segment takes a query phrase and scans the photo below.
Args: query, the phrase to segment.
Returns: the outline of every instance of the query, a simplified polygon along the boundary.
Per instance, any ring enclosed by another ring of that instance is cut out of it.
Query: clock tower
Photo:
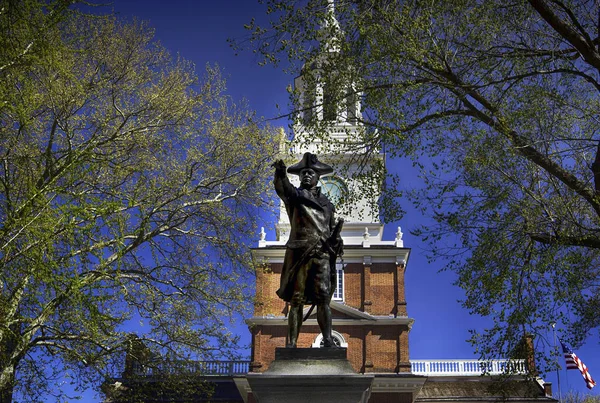
[[[324,50],[322,59],[306,65],[303,74],[295,79],[295,90],[302,107],[294,125],[293,141],[283,144],[282,149],[292,151],[286,161],[288,165],[300,159],[304,151],[319,155],[319,160],[334,167],[334,173],[321,178],[321,191],[326,193],[336,208],[336,216],[345,219],[342,235],[344,243],[344,257],[337,262],[338,283],[331,303],[333,334],[336,344],[347,348],[348,359],[356,372],[380,374],[384,375],[385,382],[374,380],[371,402],[378,393],[395,395],[394,399],[412,399],[412,391],[423,382],[409,382],[402,375],[410,375],[408,335],[414,319],[408,317],[405,296],[404,277],[411,250],[404,247],[400,227],[392,240],[382,240],[384,224],[380,221],[378,205],[382,184],[363,173],[382,168],[386,157],[378,150],[371,150],[359,159],[355,140],[364,134],[365,127],[360,124],[361,111],[360,94],[356,92],[351,82],[344,86],[342,91],[333,91],[333,86],[321,77],[319,69],[333,57],[337,51],[334,38],[323,38]],[[258,246],[253,251],[256,267],[256,299],[253,317],[247,321],[252,335],[251,372],[264,372],[275,358],[275,348],[286,346],[288,306],[274,294],[279,284],[286,243],[290,232],[290,222],[282,203],[276,228],[276,240],[267,240],[263,230]],[[319,347],[322,339],[314,312],[303,324],[297,347]],[[329,24],[336,24],[332,4]],[[298,187],[297,177],[290,176],[292,183]]]

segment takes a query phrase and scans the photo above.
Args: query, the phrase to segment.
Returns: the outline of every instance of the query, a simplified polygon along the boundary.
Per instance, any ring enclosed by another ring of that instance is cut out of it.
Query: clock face
[[[344,183],[338,178],[329,176],[320,179],[319,183],[321,187],[321,190],[333,204],[337,206],[343,198],[346,192],[346,187]]]

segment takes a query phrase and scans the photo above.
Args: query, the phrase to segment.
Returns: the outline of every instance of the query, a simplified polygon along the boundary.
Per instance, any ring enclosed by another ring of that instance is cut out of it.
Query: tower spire
[[[335,15],[335,0],[328,0],[326,12],[321,25],[321,36],[320,40],[323,50],[328,53],[334,53],[340,51],[339,43],[341,35],[340,25]]]

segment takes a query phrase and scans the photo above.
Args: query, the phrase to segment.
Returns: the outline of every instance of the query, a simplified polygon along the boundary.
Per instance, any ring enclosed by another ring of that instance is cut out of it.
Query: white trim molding
[[[348,344],[342,334],[334,330],[332,330],[332,337],[338,341],[339,343],[339,347],[347,348]],[[321,332],[315,339],[312,345],[312,348],[320,348],[323,340],[323,335]]]

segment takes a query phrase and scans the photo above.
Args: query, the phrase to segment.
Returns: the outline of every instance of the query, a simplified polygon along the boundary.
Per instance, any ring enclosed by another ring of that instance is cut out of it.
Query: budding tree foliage
[[[227,95],[218,68],[208,66],[199,79],[191,62],[172,56],[153,39],[153,32],[144,22],[123,23],[112,16],[84,15],[69,7],[71,2],[23,0],[5,3],[0,11],[0,319],[0,402],[18,396],[30,401],[47,401],[46,390],[59,398],[65,382],[81,387],[121,373],[126,349],[141,341],[152,357],[166,356],[179,360],[231,356],[237,347],[237,337],[227,329],[228,318],[248,308],[249,261],[247,240],[256,237],[256,210],[265,201],[266,179],[275,149],[271,131],[255,125],[252,112],[243,105],[235,105]]]

